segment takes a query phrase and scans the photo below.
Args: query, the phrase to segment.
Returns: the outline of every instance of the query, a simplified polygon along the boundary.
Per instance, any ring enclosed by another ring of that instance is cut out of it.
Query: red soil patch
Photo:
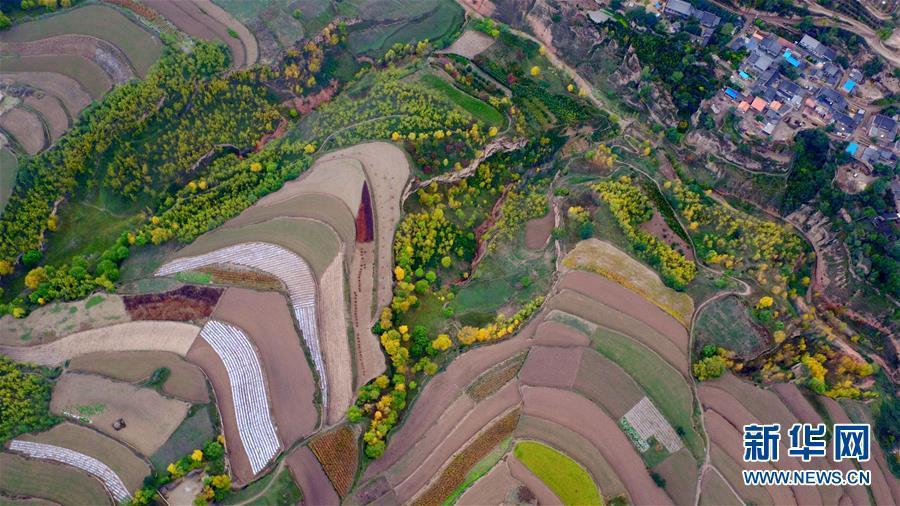
[[[258,292],[241,288],[228,288],[222,296],[213,314],[213,318],[234,324],[246,332],[255,345],[267,379],[268,394],[279,436],[284,446],[288,447],[301,438],[313,432],[319,417],[314,402],[316,386],[294,325],[287,301],[282,294],[270,292]]]
[[[307,114],[311,112],[320,105],[331,100],[337,91],[338,87],[338,80],[332,79],[327,86],[316,93],[302,97],[292,99],[286,102],[294,107],[297,112],[301,114]]]
[[[578,433],[590,441],[609,463],[624,484],[634,504],[672,504],[671,500],[665,492],[654,484],[635,449],[614,420],[589,400],[573,392],[553,388],[533,387],[523,387],[524,413],[552,422]]]
[[[445,418],[448,404],[453,399],[478,376],[498,363],[508,359],[524,348],[528,344],[525,340],[517,337],[500,343],[476,348],[465,353],[450,364],[445,371],[438,374],[429,381],[410,408],[405,421],[390,437],[385,453],[367,468],[364,479],[368,480],[389,468],[402,456],[408,452],[440,418]]]
[[[132,295],[123,297],[123,302],[128,313],[132,320],[151,320],[192,321],[204,319],[209,317],[224,290],[217,288],[189,285],[185,285],[175,290],[163,293]]]
[[[216,352],[203,338],[196,338],[185,358],[202,368],[212,383],[226,441],[226,449],[235,485],[241,486],[251,481],[254,476],[246,451],[241,441],[237,426],[234,402],[226,368]]]
[[[682,351],[686,352],[688,348],[689,338],[687,331],[676,319],[640,295],[601,275],[583,271],[571,271],[563,276],[559,284],[560,289],[567,288],[583,294],[609,307],[626,314],[645,323],[665,336]]]
[[[689,260],[694,261],[695,257],[693,251],[684,239],[674,233],[658,211],[655,210],[650,220],[640,224],[639,228],[651,234],[681,253]]]
[[[226,27],[205,13],[192,1],[181,1],[175,2],[168,0],[142,0],[142,3],[146,4],[169,20],[173,24],[181,30],[193,37],[209,40],[218,40],[225,43],[230,49],[234,67],[241,67],[246,61],[245,50],[241,41],[229,35]]]
[[[254,147],[253,152],[257,152],[261,151],[266,144],[271,141],[282,137],[287,131],[288,122],[287,119],[282,119],[281,121],[274,131],[270,133],[265,135],[258,141]]]
[[[466,392],[473,401],[480,402],[489,397],[498,391],[516,376],[526,357],[524,353],[502,363],[483,374],[466,388]]]
[[[645,394],[638,384],[617,364],[594,350],[587,349],[582,354],[575,379],[573,388],[587,398],[606,409],[614,417],[621,418],[643,398]]]
[[[327,476],[312,451],[306,447],[300,447],[286,458],[286,463],[291,471],[296,482],[301,488],[303,495],[303,504],[314,505],[327,505],[340,504],[340,500]]]
[[[549,239],[555,223],[553,210],[551,209],[544,217],[528,221],[525,228],[525,244],[527,248],[534,250],[542,249],[546,244]]]
[[[47,94],[34,94],[24,98],[24,103],[29,106],[38,111],[44,119],[49,129],[51,143],[54,142],[62,136],[69,127],[69,119],[67,114],[61,103],[57,98]]]
[[[529,353],[526,361],[519,375],[520,380],[527,385],[566,388],[570,388],[574,384],[579,365],[584,348],[534,347]]]
[[[374,227],[371,197],[367,182],[363,183],[360,205],[356,217],[356,243],[362,243],[374,241]]]
[[[569,326],[553,320],[545,320],[538,325],[533,338],[535,345],[552,346],[588,346],[590,343],[590,338],[583,333]]]

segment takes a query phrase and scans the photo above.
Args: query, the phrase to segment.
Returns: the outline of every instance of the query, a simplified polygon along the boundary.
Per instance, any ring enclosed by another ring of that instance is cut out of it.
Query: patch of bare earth
[[[23,319],[17,319],[8,314],[0,319],[0,345],[25,346],[49,343],[72,333],[129,321],[129,317],[120,296],[112,294],[104,294],[72,302],[58,302],[38,308]]]
[[[550,238],[551,233],[554,227],[554,214],[551,209],[544,217],[528,221],[525,228],[525,244],[527,248],[534,250],[542,249],[546,245]]]
[[[90,426],[135,448],[144,455],[153,455],[171,435],[187,414],[189,404],[162,396],[153,390],[88,374],[75,374],[67,373],[55,384],[50,408],[55,414],[89,420]]]
[[[474,30],[467,30],[446,49],[441,52],[445,53],[456,54],[467,58],[471,60],[476,56],[491,46],[495,40],[487,34]]]
[[[693,251],[684,239],[674,233],[658,211],[654,211],[650,220],[640,224],[639,228],[658,238],[683,255],[689,260],[694,261],[695,259]]]
[[[508,498],[522,483],[512,476],[505,460],[495,465],[490,471],[472,485],[458,500],[457,504],[461,506],[477,506],[505,504]]]
[[[20,42],[0,43],[0,49],[6,52],[24,56],[67,55],[79,56],[95,63],[104,73],[110,82],[116,85],[123,84],[135,78],[135,74],[125,53],[119,48],[107,41],[88,35],[65,34],[28,42]]]
[[[301,345],[301,340],[295,329],[287,301],[282,294],[270,292],[258,292],[241,288],[228,288],[220,299],[213,315],[215,319],[234,324],[245,331],[256,347],[267,381],[267,389],[279,435],[284,446],[288,447],[298,440],[312,432],[319,418],[314,402],[316,386]],[[220,386],[224,383],[230,395],[227,376],[219,381]],[[216,396],[222,401],[220,389],[216,388]],[[221,412],[226,410],[220,406]]]
[[[125,351],[123,352],[101,352],[84,355],[72,359],[68,365],[68,371],[92,373],[131,383],[140,383],[149,380],[157,369],[164,368],[170,370],[169,375],[162,387],[162,391],[168,395],[192,403],[205,403],[209,401],[206,379],[201,369],[189,363],[174,353],[158,351]]]
[[[67,114],[60,101],[55,97],[45,94],[29,96],[24,99],[24,104],[38,111],[44,119],[49,130],[51,143],[56,141],[65,133],[69,126],[69,119]]]
[[[123,300],[126,309],[133,320],[199,321],[208,318],[224,290],[218,288],[186,285],[174,290],[162,293],[133,295],[125,296]]]
[[[198,7],[209,16],[223,25],[227,28],[234,30],[238,35],[245,50],[245,58],[242,66],[252,66],[259,58],[259,49],[256,39],[250,31],[230,14],[210,0],[192,0]]]
[[[58,98],[62,103],[71,118],[76,118],[82,109],[91,103],[92,99],[77,81],[65,75],[51,72],[8,72],[0,71],[0,82],[4,83],[25,85],[48,93]]]
[[[317,307],[322,331],[320,340],[324,355],[329,388],[329,405],[327,409],[327,420],[330,425],[342,419],[353,400],[354,388],[346,318],[347,312],[345,304],[343,252],[339,253],[322,275],[319,285],[320,300]]]
[[[285,461],[302,491],[304,496],[304,504],[315,505],[322,505],[339,504],[340,500],[330,481],[312,451],[305,446],[298,448],[285,459]]]
[[[0,118],[0,127],[15,139],[15,140],[27,154],[33,155],[39,152],[47,145],[47,141],[42,122],[35,113],[21,108],[15,107],[5,112]]]
[[[244,46],[241,41],[230,36],[226,26],[201,10],[195,2],[191,0],[174,2],[169,0],[143,0],[143,2],[159,13],[181,30],[193,37],[208,40],[218,40],[225,43],[230,49],[234,67],[244,66],[247,60]]]

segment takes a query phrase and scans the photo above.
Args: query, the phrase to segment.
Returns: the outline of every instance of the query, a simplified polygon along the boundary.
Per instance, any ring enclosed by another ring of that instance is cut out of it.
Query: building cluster
[[[676,20],[672,24],[672,28],[675,32],[681,29],[681,23],[685,20],[696,19],[700,28],[700,34],[695,36],[700,44],[705,46],[714,33],[721,21],[720,16],[708,11],[698,9],[688,2],[683,0],[669,0],[665,5],[663,13],[671,19]]]
[[[752,32],[739,36],[730,43],[729,48],[734,51],[743,51],[747,54],[731,77],[731,82],[723,91],[727,101],[731,101],[741,115],[753,119],[748,123],[754,126],[763,134],[771,136],[783,121],[791,129],[805,125],[805,120],[821,126],[831,125],[833,134],[848,141],[847,154],[869,166],[879,163],[894,163],[900,150],[900,141],[896,140],[898,131],[897,119],[879,114],[868,114],[855,97],[865,78],[862,72],[854,68],[845,70],[834,61],[839,57],[836,51],[806,33],[799,41],[792,42],[773,34],[766,34],[754,28]]]

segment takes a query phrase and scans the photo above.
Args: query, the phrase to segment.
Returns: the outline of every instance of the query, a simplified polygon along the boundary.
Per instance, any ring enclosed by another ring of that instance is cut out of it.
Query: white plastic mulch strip
[[[114,497],[117,502],[128,500],[131,496],[120,477],[111,469],[99,460],[76,451],[54,445],[18,440],[13,440],[10,444],[9,449],[32,458],[56,461],[78,468],[99,479],[109,493]]]
[[[654,437],[665,446],[669,453],[675,453],[683,446],[680,438],[667,420],[656,407],[648,397],[644,397],[623,416],[644,440]]]
[[[239,435],[248,457],[254,474],[258,473],[278,453],[280,446],[271,417],[263,372],[258,358],[246,334],[237,327],[215,320],[209,320],[200,332],[201,337],[210,344],[225,365],[230,383]]]
[[[269,243],[251,242],[230,246],[201,255],[176,259],[161,266],[156,272],[157,276],[169,275],[214,264],[228,263],[253,268],[270,274],[278,278],[284,283],[288,290],[293,311],[319,377],[323,406],[328,406],[328,388],[324,362],[318,341],[316,310],[316,283],[314,275],[306,261],[301,257],[288,249]]]

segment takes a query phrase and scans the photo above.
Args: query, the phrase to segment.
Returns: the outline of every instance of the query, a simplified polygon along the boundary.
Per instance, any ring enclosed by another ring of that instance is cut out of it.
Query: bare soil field
[[[613,467],[617,476],[623,481],[630,496],[635,504],[672,504],[671,500],[660,488],[655,485],[646,471],[643,462],[627,438],[618,427],[616,422],[590,401],[572,392],[556,389],[540,387],[523,387],[524,413],[555,423],[578,433],[590,441],[593,445]]]
[[[68,371],[91,373],[130,383],[139,383],[148,380],[158,368],[167,368],[170,373],[162,388],[164,394],[192,403],[205,403],[209,401],[206,378],[200,368],[189,363],[174,353],[159,351],[125,351],[123,352],[101,352],[82,355],[71,360],[68,365]]]
[[[339,252],[320,280],[319,287],[319,302],[317,307],[321,329],[320,340],[324,355],[329,392],[327,411],[327,420],[329,424],[335,423],[345,416],[347,410],[354,400],[355,391],[346,317],[348,313],[345,302],[343,253]]]
[[[293,476],[303,493],[304,499],[304,504],[316,505],[339,504],[340,500],[332,485],[312,451],[305,446],[298,448],[288,456],[285,460]]]
[[[666,481],[665,489],[675,504],[692,504],[696,496],[696,488],[699,476],[698,464],[687,448],[683,448],[677,452],[671,455],[653,468],[655,472],[659,473]]]
[[[654,210],[651,219],[640,224],[639,228],[656,237],[683,255],[689,260],[694,261],[695,259],[693,250],[684,239],[674,233],[658,211]]]
[[[529,351],[527,360],[519,373],[519,378],[525,385],[542,386],[562,388],[570,388],[574,384],[584,348],[579,347],[571,348],[549,347],[534,347]]]
[[[11,72],[4,69],[0,73],[0,82],[5,83],[26,85],[32,88],[41,90],[59,99],[73,121],[77,118],[81,110],[91,102],[91,97],[81,86],[77,81],[65,75],[53,72]]]
[[[439,425],[453,427],[445,437],[437,437],[440,429],[432,431],[419,441],[410,453],[385,473],[401,501],[406,501],[425,489],[428,483],[440,475],[439,471],[483,429],[521,403],[517,383],[513,382],[508,384],[494,395],[478,404],[470,413],[461,420],[441,418]]]
[[[609,461],[595,449],[591,442],[576,432],[562,426],[543,419],[530,416],[526,414],[522,416],[515,433],[517,438],[539,441],[558,449],[585,467],[599,487],[604,497],[608,498],[627,493],[625,486],[615,472]]]
[[[127,57],[119,48],[103,39],[87,35],[65,34],[27,42],[20,42],[0,43],[0,47],[6,54],[26,57],[64,55],[78,56],[92,62],[101,68],[113,85],[119,85],[137,77]]]
[[[88,419],[92,427],[135,448],[144,455],[152,455],[171,435],[187,414],[189,404],[177,400],[165,398],[153,390],[88,374],[64,374],[54,386],[50,411],[60,415]],[[125,427],[117,431],[112,425],[119,420],[125,421]]]
[[[596,351],[587,349],[582,353],[574,383],[574,389],[606,410],[612,417],[619,419],[644,397],[644,393],[640,386],[623,370],[615,363]]]
[[[461,415],[469,411],[473,403],[467,396],[463,396],[465,407],[457,411],[452,407],[456,403],[452,400],[461,394],[463,389],[482,373],[502,361],[508,359],[526,347],[526,341],[519,336],[499,343],[470,350],[452,362],[444,371],[437,374],[427,383],[408,410],[406,418],[400,427],[393,432],[384,454],[368,466],[363,479],[368,480],[389,468],[418,442],[432,426],[437,426],[440,419],[453,418],[450,410]],[[445,422],[444,425],[453,426]]]
[[[761,506],[773,506],[773,501],[772,497],[765,487],[749,487],[744,485],[741,475],[741,466],[730,458],[722,448],[715,444],[710,444],[710,462],[721,474],[728,483],[736,492],[743,502],[748,503],[757,504]]]
[[[69,127],[69,118],[65,109],[57,98],[51,95],[45,94],[38,95],[36,94],[25,98],[23,102],[25,105],[39,112],[43,119],[49,130],[51,143],[56,142],[66,131]]]
[[[23,319],[16,319],[9,315],[0,318],[0,345],[21,346],[28,346],[48,343],[72,333],[129,321],[122,298],[114,294],[103,294],[91,296],[81,300],[72,302],[55,302],[37,309]]]
[[[359,160],[351,158],[320,159],[309,169],[296,179],[288,182],[279,190],[260,199],[253,207],[268,207],[293,199],[298,196],[308,194],[322,194],[334,196],[342,201],[351,215],[355,215],[355,210],[359,208],[362,187],[366,180],[366,174],[362,164]]]
[[[77,82],[79,88],[87,92],[93,100],[100,100],[112,86],[108,76],[101,67],[92,61],[83,57],[75,55],[12,56],[4,55],[0,59],[0,66],[4,73],[38,73],[42,74],[57,73],[65,76]]]
[[[90,505],[113,504],[112,499],[99,481],[74,467],[42,460],[29,459],[17,454],[4,452],[0,452],[0,467],[3,471],[0,475],[0,504],[7,504],[7,497],[18,497],[23,496],[41,498],[52,504],[77,504]],[[30,500],[12,500],[11,505],[30,504]]]
[[[158,59],[162,52],[162,45],[158,38],[147,29],[136,23],[114,8],[99,4],[92,4],[64,10],[52,15],[42,17],[35,21],[14,26],[0,35],[0,42],[27,42],[59,35],[72,34],[88,35],[105,40],[114,45],[127,55],[127,60],[134,68],[140,76],[144,76],[152,64]]]
[[[337,429],[317,436],[310,441],[309,445],[335,489],[342,498],[348,494],[353,484],[357,471],[360,451],[357,445],[357,434],[347,426],[343,425]]]
[[[551,233],[554,227],[554,214],[551,209],[544,217],[536,219],[530,220],[526,223],[525,230],[525,244],[527,248],[534,250],[540,250],[545,246],[550,238]]]
[[[460,506],[477,506],[505,504],[509,496],[518,487],[523,484],[512,476],[506,461],[502,460],[493,467],[489,472],[479,479],[467,490],[462,494],[456,504]]]
[[[351,323],[353,328],[357,373],[354,387],[357,389],[383,372],[386,368],[385,358],[380,346],[379,338],[373,334],[371,329],[376,309],[374,305],[375,271],[375,257],[376,246],[374,242],[358,243],[354,248],[349,267],[350,313]]]
[[[295,329],[288,303],[284,296],[278,293],[260,292],[239,288],[228,288],[222,296],[213,314],[215,319],[231,323],[244,330],[255,345],[267,379],[268,393],[279,435],[285,448],[312,432],[318,422],[318,415],[314,400],[316,386],[301,344],[301,340]],[[228,386],[228,378],[217,379],[207,370],[214,384]],[[219,402],[224,401],[218,385],[215,391]]]
[[[709,471],[704,474],[701,485],[700,502],[700,506],[743,506],[744,502],[732,492],[727,482],[716,472]]]
[[[392,248],[393,233],[400,219],[401,209],[401,198],[410,175],[409,162],[404,151],[391,143],[383,142],[373,142],[358,145],[327,154],[320,158],[315,164],[324,163],[338,159],[352,159],[361,162],[365,171],[374,202],[373,208],[375,216],[377,251],[376,259],[377,265],[376,302],[378,306],[387,305],[392,298],[392,276],[391,271],[393,267]]]
[[[134,491],[141,487],[144,477],[150,473],[150,466],[130,449],[124,445],[96,431],[69,423],[61,423],[48,431],[37,434],[28,434],[18,437],[22,440],[54,445],[73,450],[92,457],[104,463],[120,477],[129,491]]]
[[[199,333],[199,327],[187,323],[147,321],[124,323],[75,333],[50,343],[25,348],[21,347],[0,346],[0,352],[15,360],[47,365],[55,365],[81,355],[103,351],[167,351],[184,356]]]
[[[239,487],[252,481],[254,475],[247,452],[243,445],[237,425],[234,400],[231,390],[227,371],[221,359],[212,347],[205,339],[200,338],[195,340],[186,356],[189,361],[203,369],[212,384],[218,409],[221,419],[222,430],[226,440],[226,448],[234,482]]]
[[[519,481],[533,493],[537,500],[538,504],[546,504],[548,505],[561,504],[560,500],[554,493],[541,479],[536,476],[512,454],[508,454],[506,461],[511,477]]]
[[[471,60],[489,47],[494,43],[494,39],[487,34],[474,30],[466,30],[463,34],[450,45],[447,49],[442,52],[460,55],[465,57]]]
[[[334,195],[322,193],[300,193],[289,198],[280,198],[285,188],[268,195],[240,214],[222,225],[222,229],[238,228],[253,224],[261,223],[275,218],[284,217],[307,218],[319,221],[327,224],[334,229],[348,248],[352,248],[356,233],[353,215],[344,202]],[[278,196],[278,200],[266,201],[266,198]],[[285,186],[289,185],[297,181],[290,181]]]
[[[703,383],[699,389],[702,401],[704,390],[716,388],[726,392],[733,397],[740,400],[741,405],[763,423],[780,423],[783,427],[798,422],[797,418],[779,398],[776,394],[771,391],[763,389],[730,373],[726,373],[719,378]]]
[[[7,111],[0,116],[0,127],[12,137],[25,152],[30,155],[36,154],[47,146],[48,142],[41,119],[35,113],[22,108],[16,107]]]
[[[480,402],[489,397],[498,391],[507,383],[516,377],[528,354],[523,352],[513,357],[498,364],[482,374],[465,388],[466,394],[475,402]]]
[[[659,354],[664,360],[681,372],[685,376],[689,376],[686,349],[680,348],[669,339],[645,323],[575,291],[563,289],[545,304],[548,309],[557,309],[592,322],[606,328],[628,336]]]
[[[677,319],[663,311],[643,297],[602,276],[588,272],[573,272],[566,273],[561,279],[558,286],[562,289],[570,289],[586,295],[599,302],[645,323],[667,338],[674,344],[686,353],[689,345],[689,337],[686,328],[679,323]]]
[[[563,265],[569,268],[591,271],[613,280],[647,299],[675,318],[685,327],[689,325],[694,307],[692,299],[687,295],[673,290],[665,286],[657,274],[649,268],[607,242],[596,239],[589,239],[581,242],[563,258]]]
[[[287,218],[276,218],[265,222],[232,229],[218,228],[203,235],[190,244],[179,250],[168,260],[205,254],[225,247],[244,243],[261,242],[279,245],[294,252],[308,262],[319,279],[342,247],[340,239],[334,230],[324,223],[307,218]]]
[[[275,291],[287,293],[287,289],[279,278],[266,272],[248,267],[244,266],[217,264],[198,268],[196,272],[206,273],[210,275],[210,281],[215,284],[241,287],[259,291]]]
[[[246,51],[241,40],[230,36],[227,27],[219,21],[202,10],[193,0],[187,1],[172,2],[167,0],[144,0],[143,2],[166,18],[178,28],[193,37],[208,40],[217,40],[226,44],[230,50],[234,67],[241,67],[247,65]]]
[[[533,341],[535,345],[550,346],[588,346],[590,343],[590,338],[583,333],[569,326],[548,319],[543,321],[538,325],[533,337]]]
[[[132,320],[199,321],[208,318],[224,290],[218,288],[186,285],[174,290],[162,293],[123,296],[123,303]]]

